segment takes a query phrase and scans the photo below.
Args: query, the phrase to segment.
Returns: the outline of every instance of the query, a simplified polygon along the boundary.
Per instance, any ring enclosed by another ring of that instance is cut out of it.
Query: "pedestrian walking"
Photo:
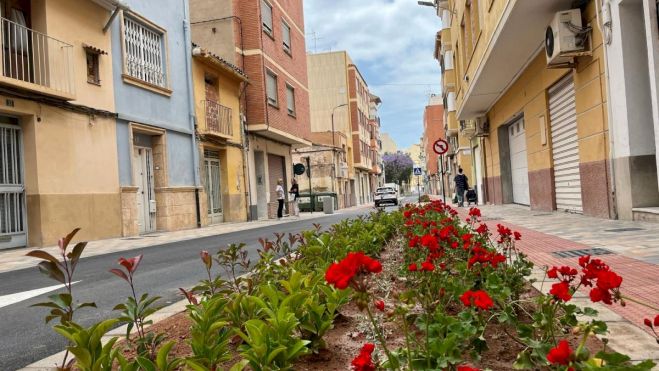
[[[299,186],[296,180],[297,179],[293,179],[291,188],[288,192],[292,195],[293,201],[293,212],[295,216],[299,217],[299,204],[298,206],[299,200]]]
[[[283,179],[278,179],[277,184],[275,191],[277,195],[278,203],[277,217],[279,221],[283,216],[283,212],[285,196],[285,192],[283,186]]]
[[[457,197],[459,207],[464,207],[464,197],[465,191],[469,188],[468,184],[468,180],[467,176],[463,174],[463,169],[459,167],[457,174],[454,179]]]

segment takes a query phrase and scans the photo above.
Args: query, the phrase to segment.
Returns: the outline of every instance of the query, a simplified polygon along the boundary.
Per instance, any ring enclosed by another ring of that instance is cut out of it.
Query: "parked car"
[[[378,207],[385,204],[392,204],[397,206],[399,202],[399,198],[398,191],[392,187],[388,187],[384,186],[386,187],[381,187],[377,188],[374,196],[375,206]]]

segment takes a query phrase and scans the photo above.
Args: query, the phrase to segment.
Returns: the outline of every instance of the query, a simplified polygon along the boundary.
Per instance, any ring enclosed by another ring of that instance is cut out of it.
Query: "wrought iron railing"
[[[47,88],[68,95],[73,95],[75,91],[73,76],[72,45],[66,43],[7,19],[1,18],[0,37],[2,60],[2,76]]]
[[[229,136],[233,136],[232,121],[232,109],[222,105],[215,101],[211,100],[206,100],[204,101],[205,112],[206,128],[209,132]]]

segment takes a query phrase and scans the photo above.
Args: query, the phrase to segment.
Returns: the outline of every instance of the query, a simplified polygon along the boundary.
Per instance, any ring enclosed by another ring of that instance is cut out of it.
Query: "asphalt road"
[[[205,272],[199,258],[199,251],[206,250],[213,252],[231,243],[246,242],[252,263],[257,259],[258,239],[262,237],[272,237],[274,233],[296,233],[311,229],[313,223],[319,223],[325,228],[344,219],[367,213],[372,209],[363,209],[349,213],[336,214],[313,220],[303,220],[260,228],[147,247],[124,252],[101,255],[81,259],[73,279],[80,282],[74,285],[74,297],[77,302],[96,302],[98,309],[86,308],[76,313],[76,321],[86,327],[97,321],[117,316],[111,309],[127,297],[130,289],[125,282],[107,271],[116,267],[116,260],[121,257],[131,257],[143,254],[144,258],[135,276],[137,294],[148,291],[150,295],[161,296],[160,304],[165,305],[182,299],[178,287],[190,288],[204,277]],[[0,308],[0,370],[15,370],[63,350],[66,344],[62,337],[53,332],[51,325],[46,325],[43,319],[48,310],[29,306],[44,301],[54,291],[33,298]],[[46,278],[34,268],[0,273],[0,296],[8,295],[55,285],[55,281]]]

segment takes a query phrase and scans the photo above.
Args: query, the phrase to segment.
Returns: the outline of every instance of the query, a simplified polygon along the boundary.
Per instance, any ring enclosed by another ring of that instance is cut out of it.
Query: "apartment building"
[[[449,96],[447,110],[454,113],[464,137],[469,138],[467,150],[473,153],[473,182],[490,203],[521,203],[537,210],[561,210],[601,217],[613,217],[612,185],[609,160],[610,138],[607,117],[607,89],[602,34],[597,26],[599,21],[598,4],[595,0],[575,2],[564,0],[528,1],[493,0],[442,0],[434,3],[442,23],[436,54],[446,71],[451,67],[454,79],[454,95]],[[554,34],[546,29],[553,21],[556,28],[570,29],[579,51],[561,56],[560,62],[547,56],[545,38]]]
[[[225,222],[247,221],[248,210],[246,175],[247,169],[245,155],[243,149],[244,133],[240,119],[240,95],[248,80],[242,70],[199,46],[193,44],[192,55],[192,75],[194,91],[194,100],[196,119],[196,134],[199,139],[199,156],[201,168],[200,172],[204,194],[200,197],[201,225],[209,225]]]
[[[450,12],[444,13],[437,11],[441,19],[441,29],[436,33],[435,42],[434,57],[439,62],[441,74],[444,132],[449,146],[448,151],[443,158],[447,186],[446,191],[447,196],[451,196],[455,190],[455,185],[451,179],[458,173],[458,169],[462,168],[466,176],[472,181],[476,177],[469,137],[464,130],[464,126],[458,119],[456,115],[457,106],[456,101],[459,86],[456,82],[457,71],[455,62],[454,47],[452,43],[452,33]]]
[[[294,158],[296,162],[303,162],[303,158],[310,157],[313,172],[311,188],[316,192],[336,192],[340,208],[364,204],[372,201],[372,192],[379,183],[382,172],[380,142],[379,137],[380,119],[377,112],[382,100],[369,92],[367,84],[346,51],[308,54],[312,147],[298,150]],[[301,189],[309,189],[308,179],[302,179]]]
[[[293,172],[292,150],[311,146],[310,133],[309,97],[302,0],[285,1],[275,0],[190,0],[193,42],[243,70],[249,79],[249,83],[244,90],[242,99],[243,105],[241,115],[246,133],[244,148],[247,160],[247,180],[249,192],[249,219],[272,218],[276,216],[277,197],[275,191],[277,180],[282,179],[286,189],[290,188]]]
[[[201,212],[198,201],[202,191],[195,128],[191,68],[191,45],[187,1],[151,2],[128,0],[118,6],[116,1],[108,1],[113,13],[108,22],[108,33],[112,38],[112,55],[115,108],[118,116],[116,122],[116,146],[118,155],[119,183],[121,188],[122,234],[128,236],[197,227],[201,225]]]
[[[444,125],[444,109],[442,96],[436,95],[431,95],[427,105],[424,110],[423,121],[423,126],[424,130],[422,140],[422,145],[425,155],[425,164],[427,180],[427,193],[439,195],[446,188],[446,183],[443,172],[443,165],[442,161],[443,157],[434,152],[433,147],[434,143],[440,139],[446,140]]]
[[[78,236],[83,239],[98,239],[121,235],[121,215],[116,146],[111,37],[103,30],[111,11],[97,3],[87,0],[35,1],[21,0],[0,0],[0,20],[3,31],[0,82],[0,249],[27,246],[44,246],[56,244],[58,238],[77,227],[83,228]]]

